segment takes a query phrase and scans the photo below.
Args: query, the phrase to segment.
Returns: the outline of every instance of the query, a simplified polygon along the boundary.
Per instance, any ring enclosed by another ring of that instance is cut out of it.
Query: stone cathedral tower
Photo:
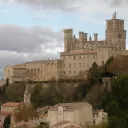
[[[29,85],[27,83],[24,95],[24,104],[29,105],[31,104],[31,95],[29,91]]]
[[[118,46],[118,49],[116,49],[122,51],[126,50],[126,30],[124,30],[124,20],[120,19],[117,19],[116,16],[116,12],[115,12],[112,17],[112,19],[106,21],[106,39],[107,41],[115,46]]]
[[[74,40],[73,39],[73,30],[71,29],[65,29],[64,32],[64,51],[67,52],[70,50],[69,46],[70,48],[69,44],[70,46],[70,41]]]

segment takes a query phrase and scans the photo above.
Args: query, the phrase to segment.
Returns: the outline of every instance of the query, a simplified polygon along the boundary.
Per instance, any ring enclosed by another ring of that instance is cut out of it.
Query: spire
[[[25,94],[26,94],[30,93],[28,91],[28,84],[26,85]]]
[[[29,84],[27,82],[26,87],[24,94],[24,103],[26,104],[30,103],[29,104],[31,103],[30,98],[31,100],[31,94],[29,92]]]

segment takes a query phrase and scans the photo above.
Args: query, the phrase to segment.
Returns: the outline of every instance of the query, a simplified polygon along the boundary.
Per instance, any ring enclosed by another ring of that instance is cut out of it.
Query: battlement
[[[69,28],[71,29],[64,29],[63,32],[66,33],[72,33],[73,31],[73,29]]]
[[[79,41],[83,41],[83,40],[87,41],[87,34],[89,33],[79,32]]]

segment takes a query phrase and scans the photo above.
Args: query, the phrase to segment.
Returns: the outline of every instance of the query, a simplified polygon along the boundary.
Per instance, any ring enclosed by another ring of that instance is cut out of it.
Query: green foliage
[[[83,127],[84,128],[108,128],[108,124],[106,123],[102,123],[98,125],[91,125]]]
[[[105,72],[107,72],[107,69],[110,64],[114,61],[114,57],[113,56],[109,58],[105,64],[104,68],[105,66]]]
[[[86,83],[81,84],[77,87],[76,88],[77,98],[76,96],[77,100],[82,100],[86,95],[88,91],[92,86],[93,85],[89,82],[84,82]]]
[[[58,83],[55,81],[51,83],[46,87],[44,87],[38,84],[35,86],[33,90],[31,99],[34,106],[34,107],[38,107],[48,105],[52,105],[62,102],[70,102],[75,101],[76,97],[77,97],[76,94],[76,89],[74,85],[69,85],[58,82],[60,83]]]
[[[110,92],[106,92],[102,100],[102,104],[104,108],[105,108],[108,113],[109,117],[109,128],[127,128],[128,126],[128,107],[127,109],[128,103],[128,76],[126,75],[122,75],[118,77],[116,78],[118,79],[113,79],[111,84],[111,88],[112,88]]]
[[[7,77],[5,85],[1,87],[0,88],[0,95],[4,95],[6,91],[6,90],[8,87],[9,83],[9,79]]]
[[[9,128],[10,126],[11,120],[11,116],[9,115],[6,117],[5,118],[3,126],[5,128]]]
[[[41,106],[42,102],[42,89],[43,87],[39,84],[37,84],[34,88],[31,96],[31,100],[35,108],[39,106]]]
[[[34,108],[35,107],[29,106],[24,105],[19,108],[15,110],[14,109],[13,115],[16,122],[23,121],[21,120],[28,121],[28,117],[29,118],[37,117],[37,114]]]
[[[89,71],[90,77],[89,75],[91,84],[101,83],[102,79],[101,81],[102,77],[101,79],[101,74],[105,71],[104,66],[104,65],[100,67],[101,66],[99,66],[95,63],[93,63],[92,66]]]
[[[25,83],[20,83],[22,84],[13,84],[8,86],[6,90],[5,94],[8,100],[18,102],[23,101],[23,96],[25,89]]]

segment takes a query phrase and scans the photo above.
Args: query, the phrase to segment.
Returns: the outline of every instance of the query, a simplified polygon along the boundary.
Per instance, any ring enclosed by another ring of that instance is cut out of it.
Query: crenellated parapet
[[[88,33],[80,32],[79,33],[79,41],[87,41],[88,39],[87,34],[88,36]]]

